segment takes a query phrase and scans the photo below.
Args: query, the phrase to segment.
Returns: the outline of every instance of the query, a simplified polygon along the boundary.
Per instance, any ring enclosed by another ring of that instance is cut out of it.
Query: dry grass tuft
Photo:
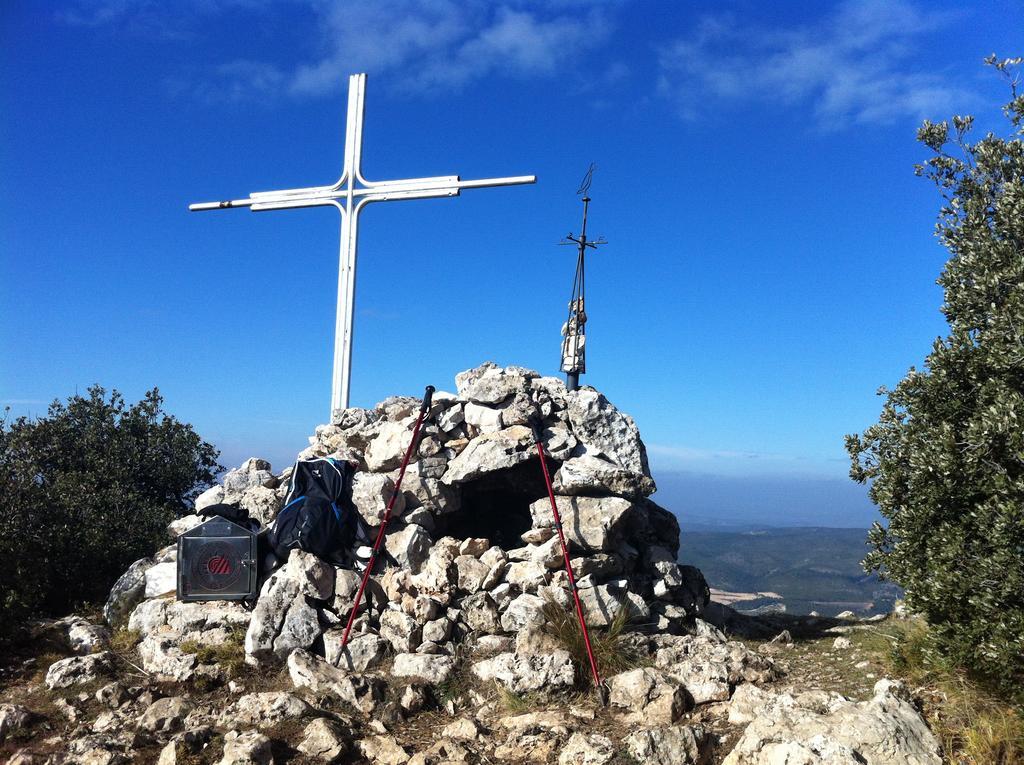
[[[588,627],[591,645],[601,677],[614,675],[640,665],[640,659],[635,650],[622,643],[620,637],[629,621],[629,610],[620,607],[609,626],[601,628]],[[587,685],[593,682],[583,633],[574,608],[566,609],[553,600],[547,598],[542,610],[546,620],[544,629],[571,655],[577,670],[577,678]]]

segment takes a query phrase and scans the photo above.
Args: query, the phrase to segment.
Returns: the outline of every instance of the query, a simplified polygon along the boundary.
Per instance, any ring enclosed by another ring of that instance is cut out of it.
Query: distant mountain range
[[[800,528],[769,528],[722,531],[689,530],[683,526],[679,562],[699,567],[712,588],[737,593],[777,593],[781,598],[757,598],[732,604],[734,608],[745,610],[784,605],[787,612],[800,614],[815,611],[823,615],[834,615],[846,609],[866,615],[890,611],[894,600],[902,595],[900,589],[889,583],[880,582],[875,574],[865,574],[859,564],[867,551],[865,529],[808,527]]]

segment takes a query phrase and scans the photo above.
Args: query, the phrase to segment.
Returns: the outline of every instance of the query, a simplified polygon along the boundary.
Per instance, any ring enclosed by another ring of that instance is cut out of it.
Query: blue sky
[[[913,138],[920,120],[974,112],[981,130],[998,129],[1005,86],[980,63],[985,54],[1020,55],[1024,12],[1018,2],[553,2],[409,0],[350,2],[232,0],[8,2],[0,8],[0,399],[17,414],[44,412],[46,403],[97,382],[136,398],[157,384],[169,409],[222,448],[226,465],[256,453],[285,464],[328,412],[339,227],[336,210],[187,213],[187,203],[332,182],[342,167],[347,74],[369,72],[363,172],[372,179],[458,174],[465,178],[536,173],[536,186],[466,192],[461,198],[374,205],[361,218],[352,404],[369,406],[392,392],[418,394],[427,382],[451,390],[454,373],[488,359],[557,373],[559,334],[574,267],[572,251],[555,244],[578,225],[577,185],[589,162],[595,161],[591,231],[610,240],[588,265],[588,367],[585,379],[638,419],[657,475],[686,477],[673,501],[708,504],[721,486],[790,486],[788,491],[764,491],[766,514],[784,519],[803,487],[836,486],[830,521],[862,522],[870,514],[861,489],[847,483],[842,437],[875,421],[880,405],[875,388],[894,384],[944,330],[935,279],[946,257],[931,233],[940,197],[911,167],[926,155]]]

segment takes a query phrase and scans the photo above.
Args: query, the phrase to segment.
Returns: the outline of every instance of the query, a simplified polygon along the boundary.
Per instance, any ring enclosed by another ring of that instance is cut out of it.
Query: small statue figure
[[[570,376],[570,389],[574,389],[578,381],[578,375],[586,372],[585,353],[585,325],[587,318],[583,304],[583,298],[578,298],[569,302],[569,319],[563,325],[561,331],[563,337],[561,370]]]

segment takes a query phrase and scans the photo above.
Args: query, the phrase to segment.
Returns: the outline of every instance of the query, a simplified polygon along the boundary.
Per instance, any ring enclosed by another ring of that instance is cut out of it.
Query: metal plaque
[[[241,600],[255,596],[257,581],[257,542],[255,533],[221,517],[214,517],[179,536],[177,558],[177,599],[184,601]]]

